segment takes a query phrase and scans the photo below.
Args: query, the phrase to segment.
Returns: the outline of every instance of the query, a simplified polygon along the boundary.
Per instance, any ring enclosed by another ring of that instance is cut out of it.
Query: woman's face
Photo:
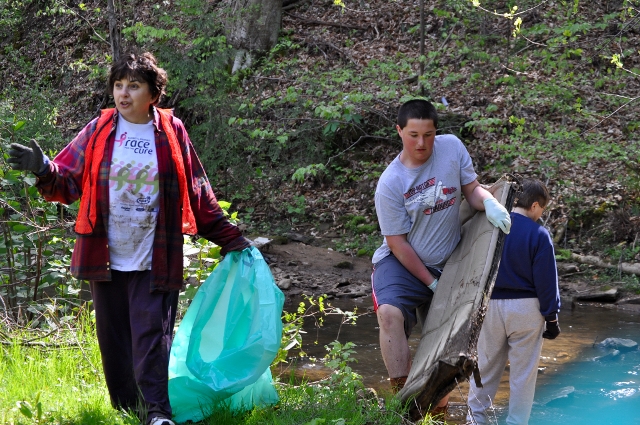
[[[116,107],[125,120],[132,123],[141,124],[145,124],[152,120],[152,116],[150,106],[155,103],[157,97],[152,97],[148,83],[126,77],[114,82],[113,91],[113,95]]]

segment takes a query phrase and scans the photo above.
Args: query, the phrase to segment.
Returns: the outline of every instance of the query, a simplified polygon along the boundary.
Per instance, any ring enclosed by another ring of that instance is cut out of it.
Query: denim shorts
[[[434,292],[408,271],[392,253],[375,264],[372,276],[372,295],[375,312],[380,305],[387,304],[394,306],[401,310],[404,317],[404,328],[407,339],[417,322],[416,309],[427,303],[427,310],[433,296]],[[442,272],[437,269],[427,266],[429,271],[434,277],[439,278]]]

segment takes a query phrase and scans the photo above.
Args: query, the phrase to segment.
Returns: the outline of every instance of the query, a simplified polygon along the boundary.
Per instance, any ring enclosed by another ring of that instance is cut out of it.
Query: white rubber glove
[[[428,285],[428,288],[432,290],[434,293],[436,288],[436,287],[438,283],[438,279],[436,279],[431,283],[433,284]]]
[[[484,200],[483,203],[485,207],[485,210],[488,221],[495,226],[501,229],[505,234],[509,234],[511,225],[511,221],[510,216],[508,212],[496,199],[492,197]]]

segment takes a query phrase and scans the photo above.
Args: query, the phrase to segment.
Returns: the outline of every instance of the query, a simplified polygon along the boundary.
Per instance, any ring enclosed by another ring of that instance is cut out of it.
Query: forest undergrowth
[[[640,279],[622,267],[640,261],[640,117],[640,3],[636,0],[595,1],[565,0],[443,0],[425,1],[422,23],[419,0],[313,0],[285,1],[279,41],[270,51],[259,54],[251,66],[232,75],[231,66],[235,53],[224,35],[224,18],[232,1],[175,0],[159,3],[136,0],[116,3],[118,27],[125,49],[151,50],[169,74],[169,87],[160,106],[172,108],[185,123],[217,193],[248,236],[301,236],[310,243],[319,236],[334,249],[368,257],[381,241],[373,201],[377,178],[402,147],[394,128],[396,111],[402,101],[419,96],[433,101],[441,116],[439,132],[457,134],[469,150],[481,183],[490,184],[507,172],[541,179],[549,186],[553,200],[542,219],[554,238],[558,260],[574,260],[591,255],[612,266],[611,270],[587,266],[580,277],[602,287],[614,283],[631,293],[640,293]],[[44,203],[33,187],[34,177],[10,170],[6,162],[6,146],[36,138],[52,158],[102,108],[112,106],[104,86],[107,69],[113,58],[108,32],[108,18],[103,1],[69,2],[62,0],[0,0],[0,267],[3,328],[64,329],[82,309],[81,284],[68,275],[75,208]],[[84,388],[88,398],[96,394],[96,347],[79,340],[72,344],[74,355],[61,362],[51,361],[50,388]],[[45,406],[32,390],[10,412],[25,423],[46,423],[57,420],[54,400]],[[199,254],[186,270],[199,281],[209,272],[218,251],[193,240],[187,248]],[[77,406],[90,406],[81,414],[71,413],[81,424],[85,413],[113,422],[103,396],[96,407],[84,397]],[[80,367],[69,359],[83,363],[89,377],[66,383],[67,369]],[[41,366],[33,346],[8,357]],[[19,349],[8,335],[2,334],[4,354]],[[13,372],[11,362],[0,362],[0,378]],[[20,381],[11,374],[14,394],[21,394]],[[185,300],[194,294],[198,282],[185,290]],[[356,394],[347,385],[348,399],[355,406]]]

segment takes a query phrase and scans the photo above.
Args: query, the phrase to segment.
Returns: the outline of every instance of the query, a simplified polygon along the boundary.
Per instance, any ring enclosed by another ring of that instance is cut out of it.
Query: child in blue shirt
[[[549,201],[549,192],[543,183],[534,179],[525,179],[511,216],[511,232],[506,236],[498,273],[478,342],[478,364],[483,387],[479,389],[472,380],[468,398],[469,414],[466,421],[480,425],[489,423],[488,411],[491,407],[503,372],[508,360],[510,364],[509,382],[510,386],[509,411],[506,423],[510,425],[527,425],[533,402],[543,338],[554,339],[560,334],[557,315],[560,307],[560,300],[553,243],[549,233],[544,227],[537,223]]]

